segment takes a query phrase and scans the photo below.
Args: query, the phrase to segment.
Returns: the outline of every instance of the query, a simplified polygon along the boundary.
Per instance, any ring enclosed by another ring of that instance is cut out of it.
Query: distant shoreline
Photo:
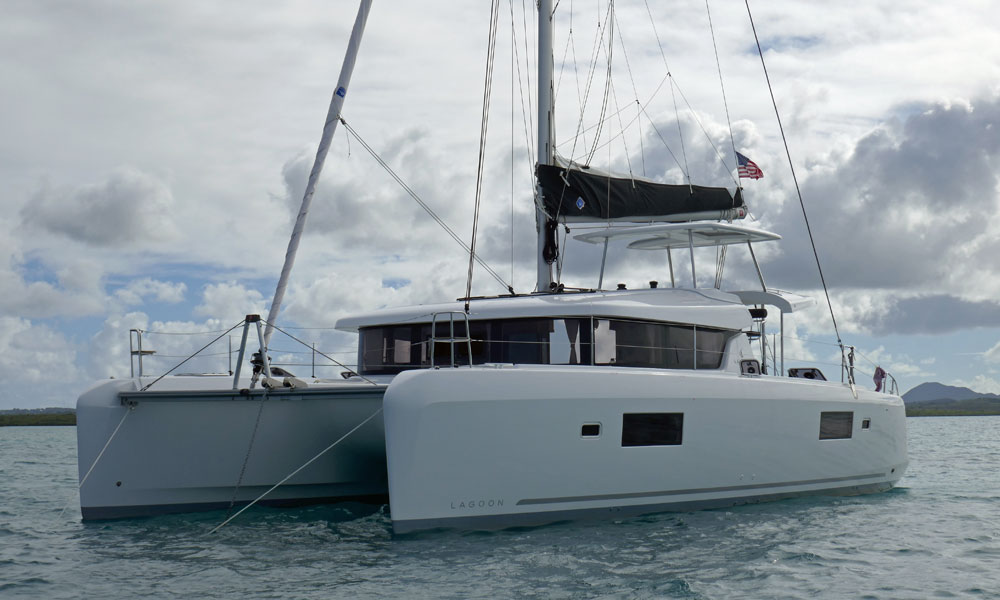
[[[907,417],[952,417],[975,416],[1000,416],[1000,412],[982,411],[980,412],[972,411],[937,409],[911,408],[907,407],[906,414]]]
[[[32,413],[6,414],[0,414],[0,427],[13,426],[76,426],[76,416],[74,412],[58,413]],[[906,406],[906,417],[951,417],[974,416],[1000,416],[1000,410],[964,410],[960,408],[950,408],[911,406]]]
[[[995,416],[1000,415],[1000,399],[983,397],[958,400],[945,399],[932,401],[912,402],[906,405],[906,415],[915,417],[926,416]]]
[[[0,427],[9,426],[76,426],[76,415],[72,412],[65,413],[46,413],[0,414]]]

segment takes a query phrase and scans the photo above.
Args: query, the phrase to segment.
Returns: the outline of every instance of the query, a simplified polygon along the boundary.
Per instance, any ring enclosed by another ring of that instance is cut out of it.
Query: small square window
[[[601,428],[600,424],[596,423],[588,423],[582,425],[581,432],[581,437],[599,437]]]
[[[852,437],[853,421],[853,412],[846,411],[842,412],[821,412],[819,440],[840,439],[848,439]]]
[[[622,447],[647,446],[681,445],[683,437],[683,413],[625,413],[623,416]]]
[[[861,425],[862,430],[870,430],[871,420],[870,418],[864,418],[862,421],[862,427]]]

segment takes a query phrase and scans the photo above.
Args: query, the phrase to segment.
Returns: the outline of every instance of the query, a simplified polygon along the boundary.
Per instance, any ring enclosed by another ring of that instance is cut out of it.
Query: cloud
[[[971,288],[972,277],[990,276],[994,286],[1000,284],[1000,262],[970,260],[970,256],[1000,233],[1000,227],[982,216],[1000,210],[997,172],[993,167],[1000,158],[1000,138],[993,133],[1000,124],[1000,95],[965,103],[937,103],[914,110],[902,120],[886,122],[857,141],[849,155],[841,161],[831,154],[832,164],[818,164],[805,176],[802,188],[827,281],[832,288],[869,288],[927,290],[944,282]],[[761,218],[785,236],[781,254],[767,267],[777,285],[797,288],[814,287],[817,279],[800,211],[792,209],[775,214],[765,212]]]
[[[71,187],[52,187],[45,185],[35,192],[30,200],[20,211],[25,225],[64,236],[77,242],[99,247],[121,247],[136,242],[162,241],[174,238],[178,233],[172,218],[173,197],[169,187],[157,178],[133,168],[118,168],[102,182]]]
[[[48,326],[17,317],[0,316],[0,352],[5,358],[0,364],[0,379],[9,384],[0,396],[0,408],[14,408],[32,406],[70,406],[75,401],[77,390],[83,380],[82,373],[76,363],[78,355],[75,347],[62,333]]]
[[[970,301],[955,296],[938,294],[889,299],[888,304],[856,317],[858,326],[869,329],[874,335],[903,334],[941,334],[964,329],[988,327],[1000,327],[1000,304],[992,301]]]
[[[983,354],[983,359],[990,363],[1000,363],[1000,341]]]
[[[228,323],[235,322],[248,314],[258,314],[266,318],[264,299],[262,293],[254,289],[250,289],[239,283],[231,281],[215,284],[209,284],[204,287],[202,295],[202,302],[194,308],[194,314],[220,319],[221,323]]]
[[[130,375],[129,363],[130,359],[129,330],[134,329],[146,329],[149,320],[147,314],[140,312],[113,315],[106,318],[101,327],[88,341],[85,362],[86,369],[93,379],[112,376],[121,377],[126,377]]]
[[[85,257],[44,255],[46,260],[27,260],[20,248],[22,243],[15,227],[11,229],[15,233],[10,236],[0,236],[0,307],[0,313],[27,318],[46,318],[56,316],[67,316],[76,317],[101,313],[105,308],[105,298],[101,279],[103,275],[100,265]],[[6,229],[4,220],[0,219],[0,228]],[[56,265],[48,264],[50,259],[57,261]]]
[[[359,156],[328,158],[323,176],[318,184],[310,210],[306,233],[312,236],[322,236],[335,247],[374,254],[396,251],[404,247],[416,252],[441,248],[442,242],[452,244],[428,214],[383,170],[366,154],[358,150]],[[441,170],[439,165],[448,163],[428,138],[428,132],[412,128],[394,136],[375,149],[404,182],[454,230],[464,234],[467,223],[471,223],[471,203],[455,201],[456,197],[472,198],[472,182],[464,171]],[[285,200],[291,222],[298,212],[314,157],[312,152],[303,152],[287,161],[282,170],[286,191]]]
[[[959,378],[948,381],[946,385],[965,387],[981,393],[989,393],[1000,394],[1000,381],[996,378],[981,374],[975,376],[970,379],[963,379]]]
[[[169,282],[154,280],[148,277],[129,282],[126,286],[115,291],[114,295],[118,300],[127,305],[141,305],[145,299],[151,297],[159,302],[170,303],[183,302],[187,286],[182,282]]]

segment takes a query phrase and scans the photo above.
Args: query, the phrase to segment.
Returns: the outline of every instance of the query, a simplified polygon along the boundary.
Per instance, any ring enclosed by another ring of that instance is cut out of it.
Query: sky
[[[0,375],[0,409],[69,406],[99,378],[129,376],[129,329],[143,329],[146,373],[160,374],[252,313],[266,314],[356,13],[354,1],[155,2],[6,0],[0,27]],[[927,380],[1000,393],[1000,170],[1000,30],[993,4],[981,0],[821,3],[774,0],[752,4],[754,20],[841,335],[857,349],[862,373],[880,365],[898,380],[901,393]],[[471,236],[489,27],[489,2],[374,2],[343,115],[361,139],[338,130],[319,184],[279,321],[307,345],[276,334],[271,356],[296,374],[311,375],[311,345],[342,362],[352,362],[357,337],[331,329],[341,316],[387,307],[452,300],[464,294],[468,256],[365,150],[362,140],[465,241]],[[556,136],[560,155],[660,181],[734,187],[732,145],[763,168],[764,179],[743,182],[752,217],[743,223],[779,233],[784,239],[757,250],[767,285],[816,297],[816,306],[786,319],[786,357],[816,361],[834,379],[840,366],[835,336],[744,3],[715,2],[709,22],[704,1],[617,2],[611,19],[606,0],[559,0],[555,12]],[[532,184],[535,68],[532,3],[501,2],[484,167],[478,253],[519,293],[534,287]],[[669,279],[662,254],[611,247],[607,280],[635,287]],[[563,283],[580,287],[596,286],[601,248],[570,240],[564,246]],[[752,289],[758,284],[749,258],[736,248],[729,254],[723,288]],[[179,370],[226,372],[230,367],[228,336]],[[474,294],[502,294],[503,288],[479,268],[473,282]],[[715,256],[696,253],[700,273],[711,273]],[[335,376],[341,367],[323,367],[316,375]]]

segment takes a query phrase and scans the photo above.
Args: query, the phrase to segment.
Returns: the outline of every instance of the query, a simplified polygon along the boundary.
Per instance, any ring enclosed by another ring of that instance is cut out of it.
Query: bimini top
[[[627,248],[647,250],[715,246],[777,240],[782,237],[770,232],[732,224],[711,222],[692,222],[688,223],[675,223],[629,227],[609,227],[591,231],[574,236],[574,239],[595,244],[615,239],[641,238],[630,243]]]
[[[753,325],[748,310],[738,296],[710,288],[697,289],[679,288],[657,288],[590,292],[574,292],[476,299],[470,302],[469,320],[526,318],[537,317],[600,317],[657,321],[743,331]],[[464,302],[458,301],[450,303],[393,308],[342,318],[335,324],[338,330],[353,332],[365,327],[401,324],[429,323],[437,316],[438,322],[448,320],[448,312],[458,315],[463,312]]]

